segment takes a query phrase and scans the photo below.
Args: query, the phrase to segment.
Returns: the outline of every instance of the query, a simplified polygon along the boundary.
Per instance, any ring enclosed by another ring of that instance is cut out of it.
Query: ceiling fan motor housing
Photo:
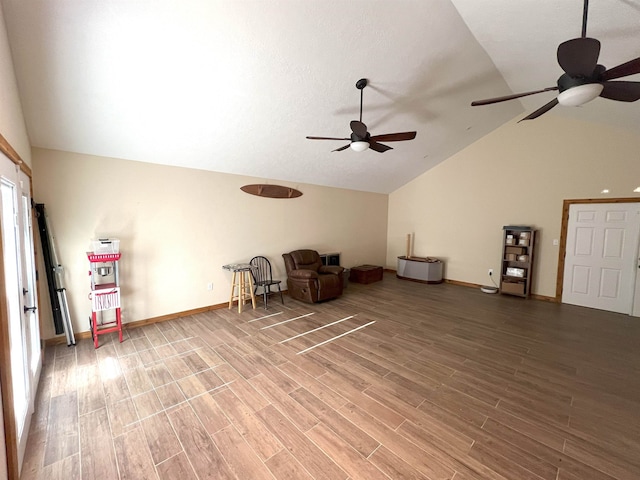
[[[607,69],[601,65],[597,65],[592,75],[588,76],[578,76],[574,77],[569,75],[570,74],[565,73],[558,79],[557,84],[560,93],[571,88],[587,84],[595,83],[599,83],[601,74]]]
[[[350,137],[352,142],[356,142],[361,141],[369,142],[370,140],[370,135],[368,131],[367,134],[363,137],[358,136],[356,133],[351,133]]]

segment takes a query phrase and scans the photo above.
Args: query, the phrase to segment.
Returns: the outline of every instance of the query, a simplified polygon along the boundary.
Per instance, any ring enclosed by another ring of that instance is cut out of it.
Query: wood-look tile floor
[[[62,346],[47,349],[22,475],[22,479],[293,479],[364,480],[389,479],[628,480],[640,478],[640,319],[571,306],[482,293],[474,289],[451,285],[427,285],[397,280],[391,273],[381,282],[368,285],[351,284],[340,299],[312,306],[285,298],[285,307],[273,296],[269,309],[219,310],[127,331],[122,345],[108,337],[96,351],[90,341],[80,341],[74,349]],[[339,323],[296,338],[292,337],[335,322]]]

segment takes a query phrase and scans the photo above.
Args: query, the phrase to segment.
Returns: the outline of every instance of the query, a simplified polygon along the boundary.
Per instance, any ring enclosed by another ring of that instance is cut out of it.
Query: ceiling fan
[[[367,130],[367,126],[362,121],[363,90],[368,84],[368,79],[359,79],[356,84],[356,88],[360,90],[361,95],[360,104],[360,117],[359,121],[354,120],[350,122],[350,127],[352,131],[350,138],[339,138],[327,137],[307,136],[306,139],[321,140],[349,140],[350,143],[334,150],[334,152],[344,150],[350,147],[354,150],[360,152],[369,149],[382,153],[393,148],[378,142],[383,141],[387,142],[411,140],[416,137],[416,132],[406,132],[386,134],[371,136]]]
[[[584,0],[582,31],[581,37],[569,40],[560,44],[557,51],[557,61],[565,73],[557,80],[557,86],[546,88],[539,90],[471,102],[473,106],[492,104],[548,91],[559,91],[558,96],[520,121],[534,119],[540,116],[559,104],[566,106],[580,106],[594,99],[598,96],[612,100],[627,102],[633,102],[640,99],[640,82],[624,81],[610,81],[612,80],[640,73],[640,57],[627,62],[608,70],[603,66],[597,63],[600,51],[600,42],[596,39],[590,38],[586,36],[588,6],[589,0]]]

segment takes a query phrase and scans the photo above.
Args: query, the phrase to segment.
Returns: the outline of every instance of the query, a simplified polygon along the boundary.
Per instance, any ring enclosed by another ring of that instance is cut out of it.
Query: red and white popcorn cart
[[[90,319],[90,325],[95,348],[99,347],[99,335],[118,331],[120,343],[123,341],[121,312],[121,300],[119,278],[119,263],[121,255],[119,251],[119,239],[100,239],[92,242],[92,251],[86,253],[90,264],[89,274],[91,281],[91,291],[89,295],[92,311]]]

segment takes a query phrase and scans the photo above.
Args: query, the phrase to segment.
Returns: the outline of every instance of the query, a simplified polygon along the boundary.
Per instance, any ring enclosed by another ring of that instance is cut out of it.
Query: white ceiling
[[[29,137],[33,146],[67,151],[240,174],[294,184],[303,182],[388,194],[517,115],[534,110],[553,98],[553,92],[485,107],[470,107],[470,101],[553,86],[562,72],[554,57],[558,43],[581,35],[582,0],[349,0],[2,0]],[[607,68],[639,56],[640,0],[592,0],[588,33],[602,42],[601,61]],[[363,119],[372,135],[417,130],[416,140],[389,144],[395,148],[385,153],[330,152],[347,142],[306,140],[305,135],[348,137],[350,120],[359,118],[359,93],[354,82],[363,77],[371,82],[364,92]],[[579,109],[557,107],[547,115],[569,115],[637,130],[640,120],[640,103],[628,104],[598,99]]]

